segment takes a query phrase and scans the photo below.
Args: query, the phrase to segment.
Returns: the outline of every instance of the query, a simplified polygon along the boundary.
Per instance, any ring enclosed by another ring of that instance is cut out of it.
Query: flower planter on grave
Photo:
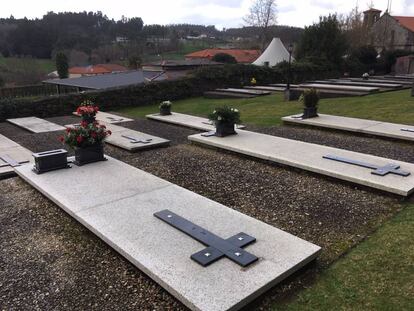
[[[102,143],[98,143],[96,144],[84,147],[76,147],[75,150],[75,161],[74,163],[79,166],[90,163],[107,160],[104,156],[104,150],[103,145]]]
[[[33,153],[33,155],[35,162],[33,169],[34,173],[41,174],[49,171],[56,170],[66,168],[70,168],[67,161],[67,151],[63,149],[56,150],[52,150],[38,153]]]
[[[218,121],[215,125],[216,125],[216,136],[221,137],[230,136],[228,135],[233,135],[237,134],[235,130],[235,124],[231,122],[222,122]]]
[[[171,115],[171,107],[161,107],[160,110],[160,115],[162,116]]]
[[[87,123],[88,124],[92,123],[96,121],[96,117],[95,116],[84,115],[80,117],[82,118],[81,119],[82,121]]]
[[[302,119],[306,119],[311,118],[318,117],[317,111],[317,107],[305,107],[304,110],[302,117]]]

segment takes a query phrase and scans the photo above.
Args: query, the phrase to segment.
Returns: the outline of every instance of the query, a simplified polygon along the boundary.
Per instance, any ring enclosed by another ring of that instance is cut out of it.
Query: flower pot
[[[75,161],[74,163],[79,166],[89,163],[107,160],[104,156],[103,144],[101,143],[97,143],[99,144],[96,144],[84,147],[79,147],[75,148]]]
[[[314,117],[318,117],[317,111],[317,107],[305,107],[304,110],[302,117],[302,119],[312,118]]]
[[[96,117],[95,116],[85,115],[83,116],[81,116],[81,120],[87,123],[88,124],[92,123],[96,121]]]
[[[235,130],[235,124],[231,122],[216,122],[216,136],[221,137],[237,134]]]
[[[171,107],[163,107],[161,108],[160,109],[160,115],[164,116],[167,115],[171,115]]]

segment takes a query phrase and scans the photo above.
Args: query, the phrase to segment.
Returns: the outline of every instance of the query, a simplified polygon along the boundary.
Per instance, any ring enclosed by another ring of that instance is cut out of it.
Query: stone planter
[[[216,133],[215,135],[219,137],[223,137],[237,134],[235,130],[235,125],[234,123],[226,122],[216,122]]]
[[[63,149],[56,150],[52,150],[38,153],[32,153],[35,161],[33,171],[38,174],[41,174],[49,171],[61,169],[70,167],[67,162],[67,151]]]
[[[160,115],[164,116],[167,115],[171,115],[171,107],[161,107],[160,110]]]
[[[81,119],[82,121],[87,123],[88,124],[92,123],[96,121],[96,117],[94,116],[88,116],[84,115],[86,116],[81,116]]]
[[[302,117],[302,119],[312,118],[314,117],[318,117],[317,111],[317,107],[305,107],[304,110]]]
[[[79,166],[81,166],[85,164],[91,163],[99,161],[105,161],[103,143],[98,143],[100,144],[96,144],[85,147],[79,148],[81,147],[76,147],[75,150],[75,161],[74,163]]]

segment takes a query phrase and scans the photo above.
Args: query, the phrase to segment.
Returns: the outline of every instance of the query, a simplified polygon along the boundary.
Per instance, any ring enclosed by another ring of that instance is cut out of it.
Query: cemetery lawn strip
[[[414,235],[414,205],[411,204],[389,221],[382,226],[368,239],[357,246],[348,254],[335,263],[320,275],[311,287],[300,292],[293,301],[275,305],[273,310],[334,310],[338,309],[345,310],[414,310],[413,292],[414,286],[414,266],[413,262],[414,246],[412,239]]]
[[[216,107],[225,105],[237,108],[241,111],[241,118],[244,124],[260,126],[273,126],[282,124],[281,118],[288,115],[297,114],[302,112],[302,104],[296,101],[289,102],[285,102],[281,92],[272,95],[246,99],[208,99],[201,97],[173,101],[173,111],[206,117]],[[319,113],[328,114],[374,120],[405,124],[414,125],[414,109],[412,109],[414,102],[414,97],[411,97],[410,90],[405,90],[374,94],[361,97],[350,97],[323,99],[319,102]],[[131,117],[145,117],[145,115],[158,112],[158,104],[148,106],[124,108],[117,110]]]

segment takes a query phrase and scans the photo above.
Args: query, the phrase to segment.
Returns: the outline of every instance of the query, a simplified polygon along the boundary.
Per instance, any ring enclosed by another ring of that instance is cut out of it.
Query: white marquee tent
[[[264,52],[260,55],[258,59],[253,62],[252,64],[259,66],[263,66],[267,65],[271,67],[283,61],[288,61],[289,59],[289,53],[279,38],[273,38],[273,39],[269,45]],[[293,61],[293,56],[292,59]]]

